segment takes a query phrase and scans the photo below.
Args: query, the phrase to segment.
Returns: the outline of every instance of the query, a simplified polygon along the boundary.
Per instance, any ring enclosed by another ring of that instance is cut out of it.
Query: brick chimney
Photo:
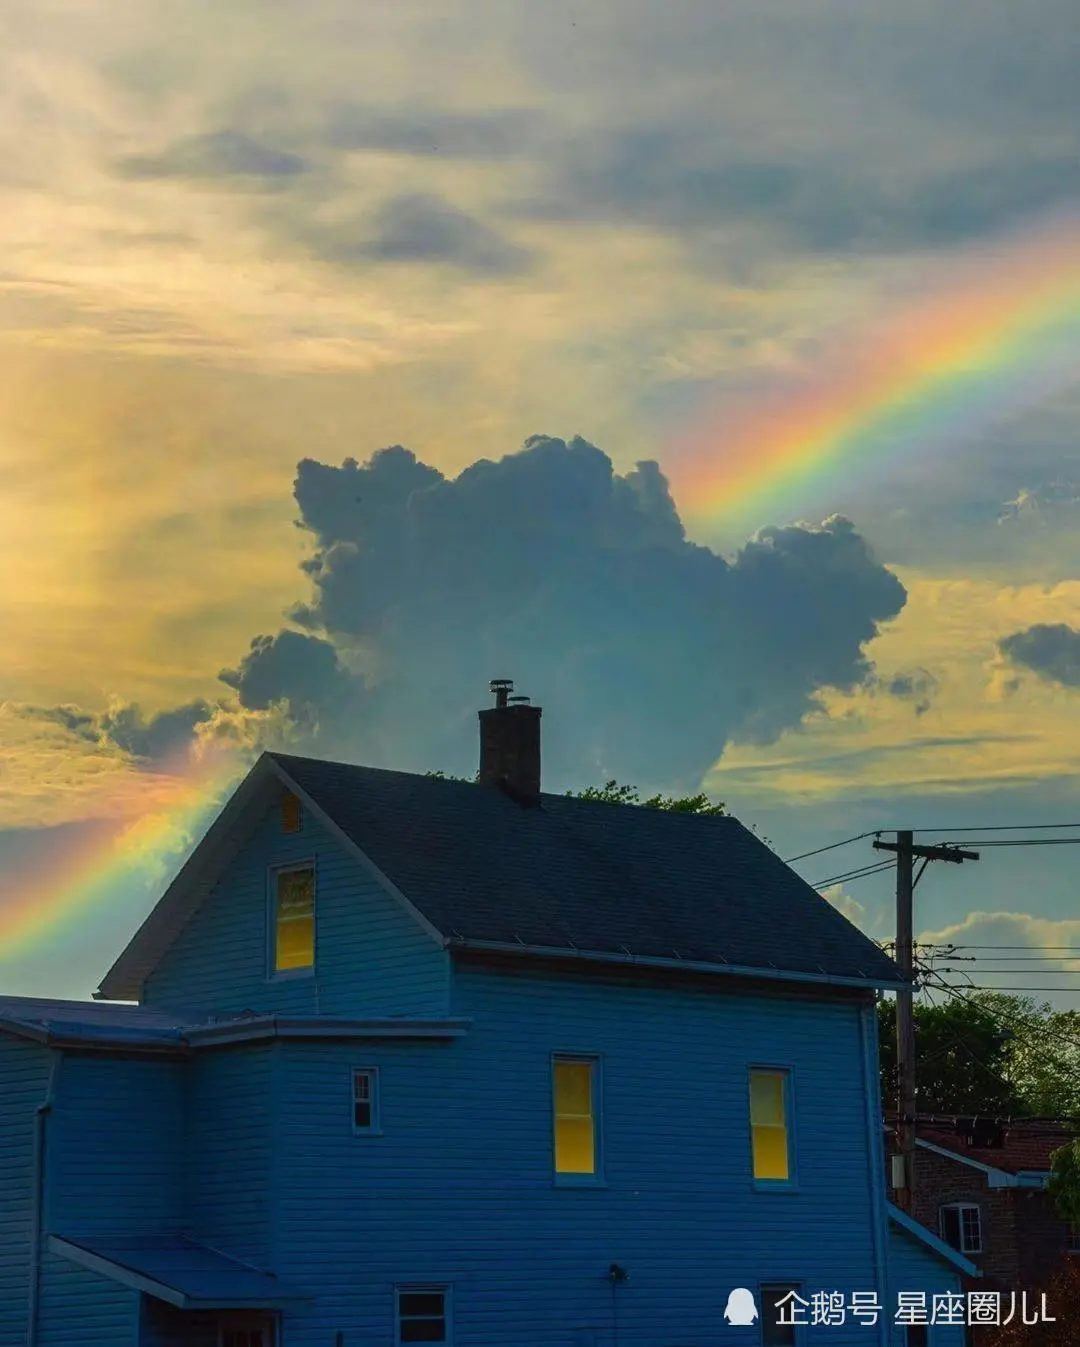
[[[541,741],[540,730],[541,708],[530,705],[528,697],[510,695],[514,689],[512,679],[491,680],[490,687],[495,696],[495,707],[479,711],[480,731],[480,758],[478,784],[498,786],[511,798],[523,805],[538,804],[541,785]]]

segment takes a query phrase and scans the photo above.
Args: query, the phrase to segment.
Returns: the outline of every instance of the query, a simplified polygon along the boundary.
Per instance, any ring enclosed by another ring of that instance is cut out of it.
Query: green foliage
[[[1027,1308],[1030,1315],[1038,1316],[1041,1310],[1040,1296],[1045,1289],[1047,1317],[1055,1322],[1023,1323],[1021,1294],[1017,1291],[1014,1317],[1007,1326],[977,1330],[985,1347],[1080,1347],[1080,1320],[1075,1311],[1080,1302],[1080,1258],[1066,1256],[1056,1273],[1049,1279],[1044,1288],[1028,1293]],[[1008,1315],[1010,1302],[1007,1291],[1002,1300],[1003,1314]]]
[[[670,811],[718,816],[727,814],[724,802],[713,802],[703,793],[686,797],[674,797],[657,794],[642,801],[636,787],[620,784],[612,778],[601,787],[588,787],[580,792],[567,791],[567,797],[611,803],[627,804]]]
[[[970,992],[936,1006],[915,1002],[917,1108],[919,1112],[970,1115],[1080,1117],[1080,1026],[1076,1012],[1058,1012],[1027,997],[994,992]],[[879,1001],[882,1096],[888,1109],[896,1106],[895,1000]]]
[[[1051,1160],[1052,1174],[1049,1187],[1058,1214],[1065,1220],[1080,1227],[1080,1141],[1073,1141],[1055,1152]]]
[[[722,816],[728,814],[724,802],[713,801],[704,793],[681,797],[658,794],[642,800],[636,787],[618,783],[614,778],[599,786],[587,787],[578,792],[566,791],[566,797],[598,802],[631,805],[662,810],[712,816]],[[472,778],[449,776],[441,771],[429,771],[424,774],[432,778],[456,781],[476,781],[479,774]],[[759,834],[761,841],[771,848],[772,844],[769,839]],[[757,834],[756,825],[750,825],[751,831]]]

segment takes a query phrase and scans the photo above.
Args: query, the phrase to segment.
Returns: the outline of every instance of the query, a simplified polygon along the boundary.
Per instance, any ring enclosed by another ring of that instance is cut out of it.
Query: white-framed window
[[[939,1214],[940,1237],[954,1249],[964,1254],[976,1254],[983,1251],[983,1236],[980,1207],[973,1203],[952,1203],[941,1206]]]
[[[396,1332],[395,1343],[400,1347],[405,1344],[418,1343],[451,1344],[450,1300],[449,1287],[445,1285],[403,1285],[396,1288]]]
[[[353,1130],[356,1134],[369,1135],[378,1133],[380,1129],[379,1112],[378,1071],[374,1068],[355,1068],[352,1073],[352,1092]]]
[[[555,1054],[552,1060],[552,1082],[555,1176],[562,1182],[596,1182],[600,1172],[598,1115],[599,1111],[599,1062],[597,1057]]]
[[[316,925],[315,919],[316,879],[314,862],[305,862],[276,868],[270,870],[270,966],[272,974],[312,972],[315,964]]]

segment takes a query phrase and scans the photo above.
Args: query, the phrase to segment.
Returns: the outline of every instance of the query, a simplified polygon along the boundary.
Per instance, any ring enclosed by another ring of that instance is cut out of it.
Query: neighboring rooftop
[[[1010,1173],[1045,1173],[1050,1171],[1053,1152],[1070,1142],[1077,1134],[1077,1128],[1069,1124],[1038,1121],[1013,1120],[1002,1124],[1002,1147],[978,1146],[971,1144],[964,1134],[928,1125],[918,1125],[916,1129],[917,1138],[974,1161]]]

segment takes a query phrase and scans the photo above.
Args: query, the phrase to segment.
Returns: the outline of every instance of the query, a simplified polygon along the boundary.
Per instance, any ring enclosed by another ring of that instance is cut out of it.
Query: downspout
[[[872,1246],[876,1281],[881,1290],[882,1302],[877,1328],[880,1347],[889,1347],[890,1335],[887,1301],[891,1291],[887,1248],[888,1232],[884,1190],[885,1182],[882,1114],[880,1104],[880,1080],[878,1068],[876,1006],[870,1005],[860,1008],[860,1034],[863,1056],[864,1095],[866,1106],[867,1139],[869,1147],[871,1190]]]
[[[39,1347],[40,1291],[44,1221],[47,1119],[54,1106],[62,1052],[52,1048],[45,1097],[35,1111],[32,1171],[32,1199],[29,1272],[28,1287],[27,1347]]]

